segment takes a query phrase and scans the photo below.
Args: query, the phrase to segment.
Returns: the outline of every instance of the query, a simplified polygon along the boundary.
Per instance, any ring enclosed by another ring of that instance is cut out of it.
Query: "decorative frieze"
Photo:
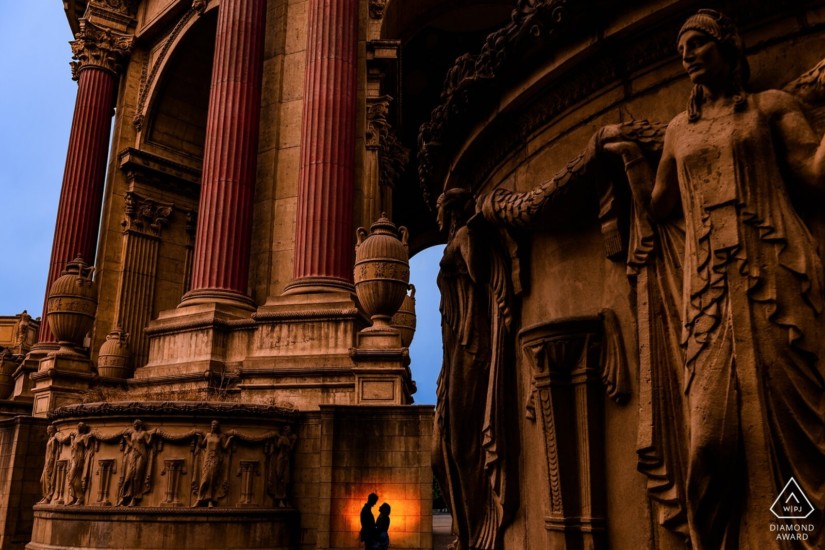
[[[208,431],[159,426],[149,428],[138,418],[130,428],[106,432],[105,428],[93,429],[83,420],[74,427],[59,422],[50,426],[46,460],[42,473],[43,489],[42,505],[109,506],[124,507],[184,506],[197,507],[289,507],[292,455],[297,438],[291,425],[286,423],[274,430],[253,432],[247,429],[222,429],[219,420],[213,420]],[[150,403],[141,410],[157,413],[168,404]],[[80,405],[79,409],[95,411],[110,410],[105,403],[91,406]],[[117,473],[116,500],[112,500],[112,480]],[[176,404],[168,405],[177,412],[189,410]],[[138,410],[140,403],[118,405]],[[242,408],[238,411],[251,410],[259,414],[262,408]]]
[[[74,61],[71,62],[73,80],[78,80],[81,71],[92,67],[104,70],[117,75],[122,67],[122,62],[129,54],[133,46],[133,37],[129,35],[110,30],[96,25],[85,19],[80,19],[80,30],[75,36],[75,40],[70,42]]]

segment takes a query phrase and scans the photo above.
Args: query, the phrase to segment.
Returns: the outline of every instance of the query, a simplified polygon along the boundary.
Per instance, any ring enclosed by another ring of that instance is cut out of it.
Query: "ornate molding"
[[[201,15],[206,7],[206,0],[193,0],[192,6],[178,21],[163,41],[160,51],[150,69],[148,59],[142,70],[137,104],[135,108],[135,113],[132,123],[139,132],[143,128],[145,121],[145,113],[147,105],[148,93],[153,83],[157,80],[161,67],[167,58],[173,43],[193,17]]]
[[[131,52],[134,40],[132,36],[110,30],[96,25],[85,19],[80,19],[80,30],[75,36],[75,40],[70,42],[74,61],[71,62],[72,78],[78,80],[80,71],[90,67],[96,67],[116,74],[120,72],[122,62]]]
[[[410,152],[400,141],[388,120],[390,102],[394,99],[390,96],[385,95],[373,98],[368,98],[367,112],[366,149],[379,151],[379,184],[393,188],[400,178],[409,160]]]
[[[48,413],[48,418],[52,421],[76,418],[83,418],[107,416],[132,417],[149,417],[169,415],[189,415],[195,417],[206,417],[215,416],[221,418],[236,418],[243,417],[266,418],[272,419],[278,417],[288,420],[297,419],[299,413],[295,410],[279,406],[241,403],[231,403],[187,401],[143,401],[141,402],[104,402],[69,405],[58,408]]]
[[[124,194],[124,212],[125,216],[121,224],[125,232],[133,232],[155,237],[159,237],[164,226],[168,223],[173,211],[174,205],[160,202],[147,198],[142,197],[136,193],[129,191]]]

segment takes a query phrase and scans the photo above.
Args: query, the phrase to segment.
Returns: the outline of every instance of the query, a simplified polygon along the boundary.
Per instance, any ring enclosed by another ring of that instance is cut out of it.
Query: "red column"
[[[76,61],[73,65],[74,76],[79,82],[58,209],[46,291],[47,300],[52,282],[59,277],[67,262],[79,255],[88,263],[93,264],[95,259],[112,116],[115,99],[117,60],[128,52],[131,46],[131,38],[100,29],[81,20],[81,29],[72,45]],[[43,318],[39,333],[39,344],[47,344],[55,341],[46,319],[47,305],[44,299]]]
[[[294,279],[287,287],[287,292],[293,293],[352,288],[354,235],[353,216],[356,104],[357,47],[358,35],[358,0],[310,0],[301,145],[300,181],[297,208],[295,248]]]
[[[241,305],[255,305],[247,295],[252,219],[252,202],[255,178],[260,111],[266,0],[224,0],[220,3],[209,107],[191,290],[183,298],[182,305],[201,303],[225,302]]]

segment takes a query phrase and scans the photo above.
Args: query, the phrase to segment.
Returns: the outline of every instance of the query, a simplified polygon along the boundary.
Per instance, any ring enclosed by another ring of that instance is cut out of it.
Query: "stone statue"
[[[20,347],[21,353],[24,346],[26,346],[28,342],[28,337],[29,327],[31,323],[31,316],[27,312],[27,310],[23,310],[18,321],[16,328],[17,333],[16,338],[16,345]]]
[[[682,298],[676,326],[681,325],[682,398],[672,391],[658,399],[685,399],[687,435],[677,425],[670,429],[676,440],[684,440],[671,454],[684,454],[685,470],[678,473],[678,456],[669,459],[674,488],[686,511],[687,531],[694,548],[746,547],[775,548],[778,542],[764,523],[773,501],[792,476],[813,504],[815,512],[803,521],[817,526],[806,541],[795,541],[798,547],[814,548],[820,545],[825,502],[825,370],[823,351],[825,332],[823,269],[816,242],[789,198],[801,194],[819,202],[825,185],[825,143],[819,140],[794,96],[778,90],[747,94],[748,66],[737,30],[728,17],[711,10],[701,10],[685,22],[678,36],[678,49],[693,87],[687,110],[668,124],[659,167],[655,171],[636,142],[624,139],[619,127],[604,129],[599,138],[601,151],[622,157],[637,211],[638,246],[663,256],[679,249],[673,216],[680,203],[685,216],[681,264],[659,260],[660,275],[666,278],[681,269]],[[674,237],[668,237],[656,224],[666,227]]]
[[[288,490],[291,477],[291,454],[298,436],[292,432],[292,429],[288,424],[282,428],[280,433],[275,439],[273,443],[273,451],[275,454],[272,470],[271,487],[271,493],[276,505],[280,507],[285,507],[288,502]]]
[[[449,497],[457,548],[491,550],[500,546],[503,528],[509,520],[515,503],[511,491],[517,486],[512,469],[518,440],[511,422],[515,409],[508,404],[515,392],[512,388],[514,373],[506,371],[505,358],[511,350],[510,329],[514,291],[507,254],[496,245],[498,238],[474,211],[474,202],[470,193],[462,189],[450,189],[438,199],[438,223],[448,231],[448,242],[441,261],[438,282],[442,296],[441,307],[444,344],[444,360],[437,387],[436,428],[436,446],[433,457],[434,471],[441,488]]]
[[[220,497],[224,496],[225,492],[224,484],[225,480],[225,457],[235,434],[234,430],[227,434],[221,434],[220,423],[214,419],[211,424],[211,430],[209,434],[200,434],[197,446],[201,461],[198,479],[193,481],[196,491],[196,500],[192,507],[203,506],[214,507]]]
[[[50,503],[55,491],[55,476],[56,472],[55,468],[61,447],[61,442],[58,437],[56,428],[52,425],[47,426],[47,437],[45,461],[40,480],[41,484],[42,499],[38,502],[41,504],[46,504]]]
[[[122,475],[118,495],[118,505],[135,506],[139,503],[143,495],[149,492],[151,480],[151,469],[153,454],[152,443],[155,432],[147,432],[142,420],[134,420],[133,429],[127,431],[123,436],[121,446],[124,456]]]
[[[88,426],[83,422],[78,422],[77,432],[71,434],[63,443],[70,445],[71,453],[67,471],[69,495],[68,505],[84,505],[86,492],[89,486],[89,481],[93,458],[95,451],[95,439]]]

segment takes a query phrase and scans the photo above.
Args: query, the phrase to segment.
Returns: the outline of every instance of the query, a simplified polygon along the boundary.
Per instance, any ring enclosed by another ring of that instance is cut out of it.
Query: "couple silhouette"
[[[390,505],[385,502],[379,508],[379,515],[376,521],[372,509],[378,501],[378,495],[374,493],[370,493],[361,511],[360,516],[361,527],[360,534],[360,538],[364,543],[365,550],[387,550],[389,546],[389,538],[388,533],[390,522],[389,516],[391,509]]]

